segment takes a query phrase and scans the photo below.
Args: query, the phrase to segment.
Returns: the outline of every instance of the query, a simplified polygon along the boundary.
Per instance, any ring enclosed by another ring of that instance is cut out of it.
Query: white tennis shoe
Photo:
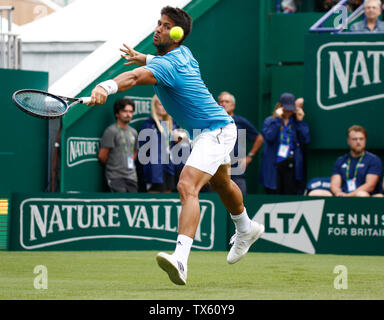
[[[169,277],[172,282],[178,285],[184,285],[186,284],[187,276],[187,266],[182,263],[182,262],[172,255],[162,252],[161,252],[157,254],[156,259],[159,266],[167,273]]]
[[[252,220],[251,223],[251,230],[247,233],[241,233],[237,232],[231,237],[230,242],[232,246],[227,256],[227,261],[229,264],[233,264],[240,260],[248,251],[252,244],[261,237],[265,230],[264,225],[258,223]]]

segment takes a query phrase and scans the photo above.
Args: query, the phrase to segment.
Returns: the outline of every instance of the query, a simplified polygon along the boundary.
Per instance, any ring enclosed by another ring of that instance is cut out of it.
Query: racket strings
[[[43,93],[33,92],[20,92],[14,97],[17,101],[24,109],[33,113],[38,114],[42,116],[51,116],[60,115],[66,112],[67,106],[64,102],[52,96],[47,95]]]

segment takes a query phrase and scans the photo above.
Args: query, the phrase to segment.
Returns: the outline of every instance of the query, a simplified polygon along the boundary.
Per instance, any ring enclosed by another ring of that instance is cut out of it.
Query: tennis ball
[[[184,34],[184,32],[182,28],[178,26],[174,26],[176,27],[172,27],[170,31],[170,37],[174,40],[178,40],[182,38]]]

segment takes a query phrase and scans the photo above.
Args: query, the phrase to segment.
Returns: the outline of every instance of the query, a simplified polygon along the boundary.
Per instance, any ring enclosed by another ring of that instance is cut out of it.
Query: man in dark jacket
[[[304,177],[303,161],[301,150],[302,146],[309,143],[310,139],[309,127],[307,123],[303,121],[304,116],[304,112],[302,108],[296,108],[294,95],[287,93],[281,95],[279,102],[276,105],[273,115],[265,119],[262,130],[264,138],[264,149],[261,166],[259,182],[265,187],[266,193],[271,194],[297,194],[297,181],[301,181]]]

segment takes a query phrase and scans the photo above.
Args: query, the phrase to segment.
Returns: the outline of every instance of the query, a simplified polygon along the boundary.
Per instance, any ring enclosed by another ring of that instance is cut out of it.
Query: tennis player
[[[250,247],[264,232],[264,226],[250,219],[244,206],[242,193],[236,184],[229,177],[230,153],[234,146],[238,134],[233,120],[222,107],[218,105],[202,80],[198,63],[188,48],[182,44],[186,37],[190,34],[192,26],[192,19],[184,10],[167,6],[161,10],[161,15],[154,33],[153,42],[157,49],[157,55],[153,56],[140,53],[126,45],[120,50],[127,55],[121,55],[128,61],[125,65],[136,64],[142,66],[130,71],[122,73],[112,80],[108,80],[97,85],[92,92],[90,105],[102,104],[106,102],[108,95],[121,91],[128,90],[137,85],[153,85],[155,91],[167,112],[194,138],[192,151],[181,173],[177,188],[180,196],[182,208],[179,220],[177,243],[173,255],[162,252],[157,254],[156,259],[160,267],[166,272],[173,283],[185,286],[187,278],[187,263],[193,241],[198,225],[200,216],[199,191],[205,184],[209,183],[212,189],[217,192],[235,224],[236,232],[231,239],[232,246],[227,257],[227,262],[233,264],[240,260],[248,251]],[[170,36],[170,29],[175,26],[181,26],[184,31],[184,36],[178,40],[173,40]]]

